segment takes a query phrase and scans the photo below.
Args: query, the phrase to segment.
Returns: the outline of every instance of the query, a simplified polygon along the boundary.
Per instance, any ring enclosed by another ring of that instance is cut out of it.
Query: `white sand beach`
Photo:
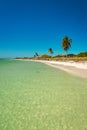
[[[85,61],[76,62],[74,61],[69,61],[65,62],[59,61],[38,61],[44,63],[51,66],[62,70],[75,75],[79,76],[83,78],[87,78],[87,62]]]
[[[53,67],[57,68],[72,74],[83,78],[87,78],[87,61],[75,61],[77,62],[73,61],[54,61],[40,60],[34,60],[20,59],[21,60],[29,61],[40,62],[50,66]]]

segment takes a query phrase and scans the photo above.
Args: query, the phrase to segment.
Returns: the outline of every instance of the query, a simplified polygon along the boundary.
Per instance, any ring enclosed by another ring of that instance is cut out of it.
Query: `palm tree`
[[[48,51],[51,55],[52,58],[53,51],[52,48],[49,48]]]
[[[62,39],[62,46],[65,51],[66,51],[66,55],[67,57],[67,52],[71,46],[72,41],[73,40],[68,38],[70,37],[66,36]]]
[[[37,56],[39,56],[37,52],[34,54]]]
[[[34,56],[36,58],[40,57],[39,56],[37,52],[36,52]]]

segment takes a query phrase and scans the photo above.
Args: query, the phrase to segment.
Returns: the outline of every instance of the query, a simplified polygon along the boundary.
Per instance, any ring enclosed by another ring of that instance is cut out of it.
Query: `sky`
[[[63,54],[65,53],[61,46],[62,40],[64,36],[68,36],[73,41],[70,48],[68,53],[78,53],[87,51],[87,0],[0,0],[0,57],[32,57],[36,51],[40,55],[45,54],[49,54],[48,49],[51,48],[53,49],[54,55]]]

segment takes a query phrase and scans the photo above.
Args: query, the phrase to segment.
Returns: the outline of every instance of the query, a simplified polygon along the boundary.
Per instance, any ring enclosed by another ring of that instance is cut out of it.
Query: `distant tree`
[[[40,57],[39,56],[37,52],[36,52],[34,56],[36,58]]]
[[[49,48],[48,51],[51,55],[52,58],[53,50],[52,48]]]
[[[44,54],[39,58],[44,59],[48,59],[52,57],[46,54]]]
[[[36,52],[35,55],[38,56],[40,55]]]
[[[70,37],[66,36],[62,39],[62,46],[65,51],[66,51],[66,55],[67,57],[67,52],[71,46],[72,41],[73,40],[68,38]]]
[[[82,52],[76,55],[79,57],[87,57],[87,52]]]

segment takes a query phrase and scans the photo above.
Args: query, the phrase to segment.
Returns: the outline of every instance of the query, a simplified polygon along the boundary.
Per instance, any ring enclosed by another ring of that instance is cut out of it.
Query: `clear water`
[[[87,130],[87,80],[72,75],[62,71],[55,68],[50,67],[41,63],[38,63],[26,61],[4,60],[0,60],[0,130]]]

